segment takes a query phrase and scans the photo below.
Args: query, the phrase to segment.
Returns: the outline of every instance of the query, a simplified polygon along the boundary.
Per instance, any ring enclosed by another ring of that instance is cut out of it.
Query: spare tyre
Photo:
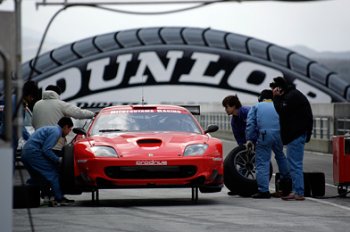
[[[248,151],[245,146],[238,146],[231,151],[226,157],[224,161],[224,183],[227,188],[232,192],[237,194],[241,196],[248,197],[257,192],[258,190],[256,179],[255,153],[254,151]],[[272,165],[270,162],[270,179],[271,179],[273,168],[272,170]]]

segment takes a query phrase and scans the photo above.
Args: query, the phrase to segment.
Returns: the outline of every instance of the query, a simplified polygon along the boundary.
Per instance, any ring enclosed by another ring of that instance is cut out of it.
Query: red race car
[[[205,131],[193,115],[193,111],[199,113],[199,106],[192,106],[192,111],[182,106],[166,105],[135,105],[127,106],[114,106],[103,108],[92,121],[82,128],[74,128],[73,130],[77,135],[64,150],[62,177],[62,188],[65,193],[80,193],[86,191],[92,191],[92,200],[98,199],[98,189],[121,188],[192,188],[192,200],[198,201],[198,190],[203,193],[220,192],[223,186],[223,153],[222,142],[208,133],[218,131],[218,126],[210,124]]]

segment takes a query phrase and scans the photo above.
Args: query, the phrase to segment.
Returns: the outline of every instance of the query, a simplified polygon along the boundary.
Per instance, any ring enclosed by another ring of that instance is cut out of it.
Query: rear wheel
[[[258,191],[256,179],[255,153],[254,151],[249,152],[245,146],[240,146],[235,148],[229,153],[225,159],[224,164],[224,183],[227,188],[233,193],[246,197],[250,196]],[[270,180],[272,175],[272,164],[270,164]]]

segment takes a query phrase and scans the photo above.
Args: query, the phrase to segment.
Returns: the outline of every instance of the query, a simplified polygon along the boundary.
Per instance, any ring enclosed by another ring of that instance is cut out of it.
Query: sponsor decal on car
[[[114,111],[116,110],[110,111],[110,114],[122,114],[129,113],[127,114],[134,113],[152,113],[156,112],[161,113],[181,113],[181,111],[179,110],[175,110],[159,109],[144,109],[140,110],[120,110]]]
[[[136,165],[139,166],[165,166],[167,165],[167,161],[163,161],[149,160],[138,160],[140,161],[136,161]]]

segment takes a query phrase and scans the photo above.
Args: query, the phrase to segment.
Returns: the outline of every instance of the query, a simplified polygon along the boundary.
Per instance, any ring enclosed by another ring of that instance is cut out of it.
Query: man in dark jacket
[[[247,142],[246,139],[246,128],[247,116],[250,109],[250,106],[242,106],[242,105],[237,95],[229,95],[223,99],[222,104],[225,109],[225,110],[228,115],[232,115],[231,122],[232,131],[238,145],[243,145]]]
[[[273,92],[273,100],[275,108],[280,118],[280,127],[282,141],[284,145],[287,145],[287,158],[292,179],[292,193],[281,199],[288,200],[304,200],[304,189],[303,166],[304,149],[305,143],[309,142],[312,133],[313,123],[313,116],[311,107],[309,102],[305,95],[296,89],[294,85],[288,84],[286,80],[282,77],[276,77],[270,85]]]

